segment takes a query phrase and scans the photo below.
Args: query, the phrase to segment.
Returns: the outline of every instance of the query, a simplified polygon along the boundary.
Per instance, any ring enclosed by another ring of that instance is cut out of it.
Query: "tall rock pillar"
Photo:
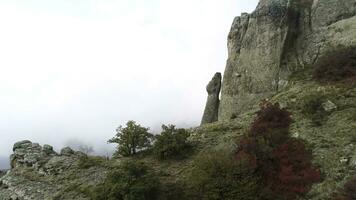
[[[221,80],[222,78],[221,73],[216,73],[212,79],[209,83],[206,88],[208,95],[207,101],[202,119],[201,124],[211,123],[217,121],[218,121],[218,116],[219,106],[220,102],[219,97],[221,86]]]

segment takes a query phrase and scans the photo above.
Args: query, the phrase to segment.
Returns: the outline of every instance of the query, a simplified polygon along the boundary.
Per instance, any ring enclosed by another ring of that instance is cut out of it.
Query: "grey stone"
[[[16,142],[13,146],[13,151],[14,151],[19,148],[21,148],[28,147],[32,145],[32,142],[28,140],[24,140],[22,141]]]
[[[219,97],[221,86],[221,73],[216,73],[212,79],[207,86],[206,89],[208,93],[207,101],[202,119],[201,124],[211,123],[217,121],[218,119],[219,104],[220,102]]]
[[[69,156],[74,154],[74,151],[69,147],[65,147],[61,149],[60,154],[62,155]]]
[[[329,100],[323,103],[322,104],[323,109],[328,112],[332,111],[337,109],[337,107],[334,103]]]
[[[42,151],[47,155],[56,155],[56,152],[54,151],[52,146],[46,144],[44,145],[43,146]]]
[[[311,66],[326,52],[339,46],[349,46],[356,45],[356,4],[354,0],[260,0],[256,10],[250,14],[245,13],[234,19],[228,38],[228,59],[224,74],[219,112],[219,120],[229,120],[234,115],[242,113],[251,109],[262,99],[267,98],[289,86],[289,75],[301,69]]]

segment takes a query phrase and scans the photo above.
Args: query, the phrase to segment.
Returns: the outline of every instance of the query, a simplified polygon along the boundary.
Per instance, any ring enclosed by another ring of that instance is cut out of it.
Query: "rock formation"
[[[321,85],[314,82],[301,80],[292,81],[288,78],[293,72],[310,67],[322,55],[336,47],[356,45],[356,0],[260,0],[256,10],[250,14],[243,13],[240,17],[235,18],[228,39],[228,48],[229,54],[222,84],[220,73],[216,73],[207,86],[208,97],[202,123],[219,122],[190,130],[190,140],[200,145],[201,149],[226,148],[236,150],[235,141],[245,134],[255,114],[251,108],[257,106],[261,99],[269,98],[272,102],[278,102],[293,113],[294,124],[291,128],[292,135],[308,142],[314,156],[313,162],[321,168],[324,178],[322,182],[314,186],[310,192],[304,199],[314,200],[329,199],[347,178],[355,174],[356,168],[356,143],[354,131],[356,126],[355,110],[356,106],[356,88],[345,88],[332,85]],[[111,168],[117,167],[122,160],[111,160],[104,165],[100,164],[84,168],[79,164],[88,157],[65,146],[58,155],[50,145],[40,145],[27,140],[15,143],[10,159],[12,170],[0,173],[0,200],[58,199],[67,200],[85,200],[90,198],[80,192],[87,187],[101,184]],[[152,160],[152,165],[160,177],[169,183],[175,183],[191,173],[193,156],[182,161],[160,163]],[[326,101],[322,103],[322,109],[326,112],[325,122],[317,126],[312,126],[312,120],[302,112],[308,98],[318,93],[322,94]],[[239,113],[244,113],[238,121],[227,121]],[[144,162],[151,163],[150,159],[143,158]],[[219,99],[220,88],[222,92],[220,104]]]
[[[61,154],[56,153],[51,145],[45,145],[41,146],[37,143],[26,140],[14,143],[13,149],[13,153],[10,157],[12,169],[5,174],[0,171],[0,200],[44,199],[53,199],[55,192],[61,191],[61,187],[67,187],[65,183],[59,184],[61,180],[67,181],[69,175],[74,173],[79,174],[84,172],[78,171],[72,172],[77,169],[78,162],[82,156],[87,156],[83,153],[74,151],[68,147],[66,147],[61,150]],[[96,179],[86,174],[79,176],[83,178],[87,177],[90,180],[82,180],[87,182]],[[68,199],[74,199],[72,197]]]
[[[355,31],[356,25],[356,2],[353,0],[260,0],[259,4],[254,12],[250,14],[243,13],[240,17],[235,17],[228,39],[228,58],[223,81],[222,88],[221,103],[219,113],[219,120],[228,120],[234,115],[248,110],[259,101],[279,91],[289,85],[288,76],[292,73],[300,69],[308,67],[327,51],[341,45],[343,46],[356,45],[356,35]]]
[[[216,73],[212,79],[208,84],[206,88],[208,95],[208,96],[204,112],[202,119],[201,124],[211,123],[217,121],[218,119],[219,102],[220,103],[219,97],[221,86],[221,73]]]
[[[25,140],[15,143],[13,147],[13,152],[14,152],[10,157],[11,165],[12,169],[18,166],[22,166],[33,167],[37,169],[40,167],[41,163],[45,163],[53,156],[57,153],[53,151],[53,147],[49,145],[44,145],[43,149],[38,143],[33,143],[27,140]]]

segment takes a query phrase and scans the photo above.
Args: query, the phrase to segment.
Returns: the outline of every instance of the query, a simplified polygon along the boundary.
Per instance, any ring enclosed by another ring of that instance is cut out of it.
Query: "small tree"
[[[139,151],[149,147],[151,143],[151,138],[154,136],[148,132],[149,128],[143,127],[135,122],[136,121],[129,121],[126,123],[126,127],[119,126],[116,130],[117,134],[113,138],[108,141],[110,143],[118,143],[117,150],[115,153],[116,155],[129,156],[134,155]]]
[[[154,144],[153,151],[156,157],[160,159],[176,158],[180,158],[185,157],[189,150],[191,146],[187,140],[189,136],[189,134],[186,130],[181,128],[177,129],[174,125],[162,125],[162,131],[160,135],[156,135],[156,140]]]

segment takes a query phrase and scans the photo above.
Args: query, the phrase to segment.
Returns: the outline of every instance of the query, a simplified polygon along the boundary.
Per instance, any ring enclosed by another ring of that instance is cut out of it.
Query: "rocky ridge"
[[[232,117],[249,110],[259,101],[277,93],[290,85],[289,77],[292,73],[309,67],[328,51],[340,46],[352,46],[356,45],[356,2],[353,0],[260,0],[259,4],[254,12],[250,14],[244,13],[240,16],[235,18],[228,37],[228,52],[229,54],[223,78],[221,99],[219,113],[219,120],[228,120]]]
[[[197,144],[197,152],[212,148],[227,148],[236,149],[236,142],[247,130],[258,109],[258,103],[261,99],[269,98],[271,102],[279,102],[281,106],[291,112],[295,121],[292,125],[291,132],[294,136],[305,140],[313,151],[315,165],[319,166],[323,175],[323,182],[314,185],[311,191],[304,199],[315,200],[329,200],[331,196],[348,178],[356,173],[356,114],[356,89],[336,85],[320,85],[310,79],[310,68],[324,53],[337,47],[356,45],[356,1],[349,0],[261,0],[256,10],[250,14],[243,14],[234,20],[228,39],[229,56],[222,86],[221,102],[217,104],[220,87],[217,81],[211,81],[217,86],[211,93],[208,85],[208,100],[207,107],[211,106],[213,111],[208,113],[209,119],[205,122],[212,122],[190,130],[190,140]],[[57,154],[50,145],[40,145],[26,140],[14,144],[14,153],[11,157],[12,170],[0,174],[0,200],[55,199],[89,199],[81,192],[86,186],[99,184],[105,177],[108,168],[101,165],[84,168],[80,168],[80,160],[87,155],[65,147]],[[166,182],[176,182],[185,177],[192,167],[192,157],[182,161],[174,161],[163,164],[149,157],[140,159],[156,170]],[[322,110],[325,115],[320,124],[315,125],[311,117],[306,116],[303,110],[306,104],[316,94],[320,95]],[[109,161],[111,167],[120,162],[119,159]],[[219,114],[219,120],[215,123],[217,114]]]
[[[78,170],[78,163],[80,158],[87,156],[83,153],[78,151],[76,152],[68,147],[63,148],[60,153],[56,153],[51,145],[44,145],[42,146],[37,143],[33,143],[30,141],[26,140],[15,143],[13,147],[13,153],[10,157],[11,163],[11,170],[8,171],[0,177],[0,200],[26,200],[55,199],[57,193],[64,189],[69,185],[62,182],[69,182],[74,173],[78,173],[79,178],[76,181],[93,181],[93,174],[89,174],[84,170]],[[82,199],[81,195],[74,192],[69,199],[75,197],[75,199]]]

